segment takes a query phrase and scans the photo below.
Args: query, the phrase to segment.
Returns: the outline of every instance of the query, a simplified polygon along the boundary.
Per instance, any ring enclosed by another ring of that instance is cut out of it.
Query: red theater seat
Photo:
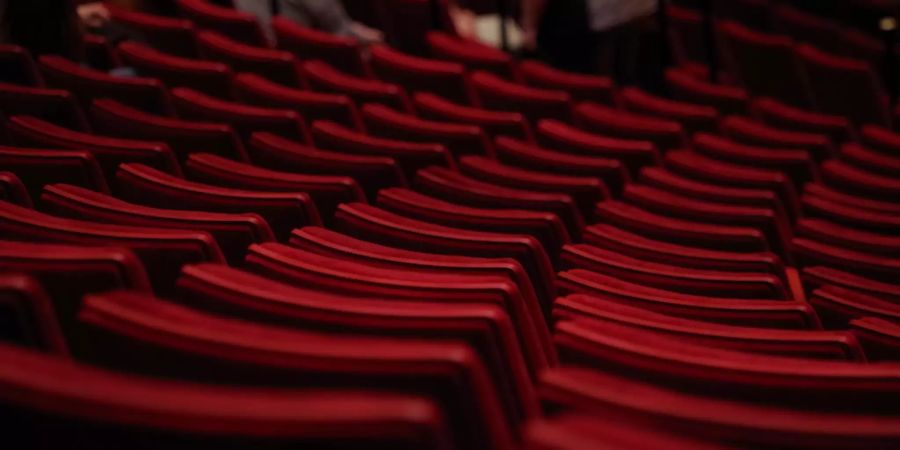
[[[582,269],[559,272],[557,283],[561,295],[581,294],[635,307],[651,310],[669,316],[738,326],[801,330],[820,329],[821,325],[815,311],[810,305],[801,302],[778,300],[740,299],[689,295],[645,286],[624,281],[613,277]]]
[[[431,167],[419,171],[414,183],[416,190],[443,200],[483,208],[518,209],[546,212],[557,215],[569,230],[577,231],[584,227],[584,219],[573,199],[568,195],[557,193],[547,193],[511,188],[478,180],[444,168]]]
[[[518,260],[529,274],[543,301],[547,301],[553,297],[554,289],[552,283],[554,275],[549,259],[539,242],[530,236],[480,232],[457,229],[406,218],[368,205],[355,203],[341,205],[335,217],[337,230],[359,238],[387,245],[416,250],[455,255],[483,257],[508,257]]]
[[[553,194],[558,193],[569,195],[577,204],[584,217],[589,217],[596,203],[610,198],[610,194],[603,179],[565,175],[560,175],[525,169],[506,165],[484,157],[468,156],[460,159],[460,170],[463,174],[482,181],[512,188]],[[570,229],[570,234],[580,239],[580,229]]]
[[[312,133],[315,144],[321,147],[354,154],[391,157],[400,164],[409,180],[413,178],[418,170],[433,165],[442,166],[455,169],[456,165],[452,155],[442,144],[411,142],[374,137],[329,121],[315,121],[312,127]]]
[[[770,273],[784,280],[785,267],[778,256],[769,252],[743,253],[711,250],[670,243],[650,238],[607,224],[595,224],[584,228],[583,239],[585,243],[612,251],[622,255],[645,259],[682,267],[734,272]]]
[[[192,121],[154,115],[143,112],[109,99],[94,100],[90,112],[92,121],[97,132],[107,135],[135,139],[158,140],[166,143],[176,152],[180,162],[184,162],[192,152],[203,152],[212,153],[240,161],[248,161],[246,151],[235,133],[230,126],[223,124]]]
[[[8,202],[29,208],[33,207],[31,198],[25,186],[16,174],[6,171],[0,171],[0,200]]]
[[[109,5],[108,9],[114,22],[138,33],[154,48],[169,54],[185,57],[197,57],[197,41],[194,23],[188,20],[151,14],[119,8]]]
[[[874,317],[864,317],[857,319],[851,320],[849,324],[852,332],[862,344],[866,351],[866,354],[871,361],[896,361],[900,360],[900,326],[895,322]]]
[[[213,386],[124,375],[4,345],[0,349],[2,383],[10,387],[9,392],[34,392],[28,396],[3,395],[4,420],[11,426],[8,436],[18,442],[31,442],[44,447],[62,446],[77,449],[112,447],[133,448],[147,442],[149,433],[156,444],[169,448],[217,448],[225,445],[241,449],[273,450],[278,448],[326,445],[343,450],[369,446],[404,449],[443,449],[452,443],[443,414],[436,403],[420,396],[358,390],[311,389],[301,390]]]
[[[67,346],[59,326],[52,302],[37,280],[24,274],[4,273],[0,275],[0,319],[5,324],[0,334],[0,341],[7,345],[11,344],[61,356],[68,354]]]
[[[390,157],[352,155],[308,146],[268,133],[253,133],[250,142],[250,153],[255,164],[274,170],[301,174],[345,176],[354,179],[366,193],[368,199],[373,200],[380,189],[397,186],[402,187],[408,186],[405,176],[398,164]]]
[[[432,31],[427,33],[426,40],[432,57],[439,59],[455,62],[463,65],[469,70],[481,70],[493,73],[505,78],[512,79],[516,77],[515,71],[511,57],[501,51],[439,31]]]
[[[12,44],[0,44],[0,81],[7,83],[39,87],[43,85],[43,81],[34,61],[31,56],[28,50],[20,46]]]
[[[518,72],[524,82],[531,86],[568,92],[572,98],[581,101],[591,101],[606,104],[614,104],[614,81],[608,77],[576,73],[563,71],[534,60],[527,60],[518,64]]]
[[[458,63],[441,60],[423,58],[402,53],[387,46],[375,46],[370,48],[371,58],[370,64],[375,75],[380,79],[405,87],[409,93],[418,92],[429,92],[451,101],[466,104],[470,103],[470,93],[465,78],[465,67]]]
[[[300,72],[296,58],[289,52],[256,46],[246,41],[239,41],[232,36],[209,31],[200,31],[198,37],[199,53],[203,58],[227,64],[235,72],[250,72],[280,84],[293,87],[303,86],[304,82]]]
[[[773,275],[764,273],[728,272],[718,270],[694,269],[659,263],[650,260],[621,255],[617,252],[585,244],[566,245],[562,251],[561,262],[564,269],[581,268],[647,286],[695,295],[757,299],[786,299],[790,297],[780,279]]]
[[[294,190],[281,189],[274,192],[267,192],[226,188],[179,179],[139,164],[123,164],[120,168],[117,177],[122,198],[133,203],[160,208],[229,213],[257,213],[265,219],[278,238],[285,239],[292,229],[299,226],[321,223],[318,211],[308,194]]]
[[[788,330],[726,325],[675,317],[597,297],[577,294],[558,299],[554,306],[554,318],[556,322],[574,320],[587,324],[594,322],[613,323],[668,335],[675,339],[688,341],[707,346],[756,353],[818,359],[843,360],[866,362],[866,357],[860,344],[849,331]]]
[[[672,100],[650,94],[637,88],[629,87],[620,91],[620,101],[626,109],[645,114],[679,122],[689,132],[704,130],[712,130],[716,127],[719,116],[718,111],[713,107]]]
[[[173,111],[171,101],[165,88],[159,80],[151,78],[126,78],[118,77],[99,71],[83,67],[76,63],[54,55],[46,55],[39,58],[39,67],[44,78],[49,86],[67,90],[77,97],[84,106],[89,105],[92,100],[98,98],[112,98],[124,103],[149,112],[166,115],[170,115]]]
[[[732,399],[764,404],[794,407],[822,412],[836,412],[860,414],[890,414],[898,409],[893,399],[898,393],[896,374],[900,368],[898,364],[869,365],[846,361],[829,361],[765,355],[752,355],[737,351],[711,348],[672,339],[665,335],[612,324],[595,324],[562,323],[557,328],[555,341],[560,348],[562,360],[571,364],[599,368],[615,373],[634,376],[687,393],[716,396],[722,399]]]
[[[498,393],[483,364],[474,351],[464,343],[419,340],[406,342],[388,338],[340,336],[311,331],[289,330],[218,317],[145,296],[121,293],[87,296],[80,318],[84,326],[105,339],[93,348],[84,350],[84,360],[110,367],[150,375],[252,386],[347,388],[365,385],[377,390],[403,392],[426,397],[436,402],[450,422],[455,438],[466,448],[513,448],[509,422],[505,421]],[[149,361],[140,349],[152,349],[156,357]]]
[[[693,148],[700,154],[729,163],[769,169],[785,173],[798,189],[805,181],[815,181],[819,177],[817,169],[811,152],[806,150],[756,145],[746,145],[708,133],[695,133],[693,140]]]
[[[362,57],[360,45],[356,40],[350,37],[340,36],[320,31],[310,27],[304,27],[284,17],[278,16],[272,19],[272,29],[276,38],[278,48],[289,51],[301,60],[321,60],[344,72],[358,76],[370,77],[370,71]]]
[[[512,234],[522,234],[529,235],[540,241],[550,257],[555,261],[559,249],[570,241],[570,236],[560,219],[555,214],[523,210],[474,208],[445,201],[406,189],[392,188],[381,190],[378,195],[378,206],[394,213],[420,220],[470,230]]]
[[[572,117],[572,106],[571,97],[564,91],[532,87],[503,79],[489,72],[480,71],[470,75],[470,82],[473,89],[475,104],[484,108],[505,111],[519,111],[534,123],[542,119],[554,119],[569,122]]]
[[[897,303],[900,299],[900,285],[888,283],[871,279],[855,274],[831,267],[821,266],[804,267],[801,273],[802,279],[808,288],[813,288],[825,285],[831,285],[852,290],[888,300]]]
[[[22,86],[4,83],[0,83],[0,112],[8,117],[20,115],[35,117],[72,130],[83,131],[89,130],[89,126],[79,106],[74,97],[69,91],[58,89],[51,89]]]
[[[410,100],[402,86],[381,81],[357,76],[342,72],[321,61],[316,60],[302,63],[301,67],[310,87],[318,91],[340,93],[348,96],[359,104],[368,103],[379,103],[401,111],[410,112],[411,108]]]
[[[28,192],[31,198],[38,199],[45,185],[57,183],[66,183],[80,186],[103,193],[109,193],[110,191],[99,163],[90,153],[82,151],[48,150],[25,148],[4,147],[0,146],[0,166],[16,174]]]
[[[424,118],[439,121],[453,122],[478,126],[492,137],[509,136],[533,142],[534,137],[530,126],[524,115],[518,112],[506,111],[495,111],[454,103],[437,95],[421,91],[413,96],[414,106],[418,114]]]
[[[374,135],[393,139],[420,142],[438,143],[445,145],[450,152],[456,157],[472,154],[481,155],[493,155],[493,149],[491,141],[480,127],[447,122],[427,120],[378,104],[367,104],[362,107],[362,113],[365,126]]]
[[[272,170],[233,161],[207,154],[199,154],[191,157],[186,167],[186,171],[191,179],[226,187],[256,191],[275,192],[302,192],[311,195],[322,214],[323,219],[330,219],[334,209],[340,202],[365,201],[365,194],[354,179],[345,176],[307,175],[277,170]]]
[[[357,109],[352,99],[342,94],[334,94],[303,90],[278,84],[251,73],[240,73],[234,79],[235,98],[242,102],[263,107],[292,109],[305,118],[319,120],[330,120],[355,129],[360,129],[362,125]]]
[[[627,166],[630,173],[636,174],[640,167],[648,165],[658,165],[660,161],[659,152],[651,141],[613,138],[583,131],[561,122],[553,120],[541,120],[537,126],[538,141],[541,145],[575,154],[604,157],[610,159],[617,159]]]
[[[190,20],[200,28],[213,30],[250,45],[263,46],[269,46],[268,39],[263,32],[255,17],[251,14],[228,7],[220,6],[206,0],[177,0],[176,4],[179,12],[182,16]]]
[[[180,116],[186,119],[208,121],[230,124],[246,143],[253,132],[266,131],[303,142],[309,142],[309,134],[301,116],[294,111],[282,108],[272,108],[253,106],[217,99],[186,88],[177,88],[172,91],[177,111]]]
[[[125,41],[117,47],[119,56],[127,64],[143,76],[159,79],[170,88],[179,87],[186,87],[222,98],[229,98],[231,94],[232,73],[230,67],[220,62],[200,61],[193,58],[177,56],[161,52],[139,43],[131,41]]]
[[[900,320],[900,305],[889,301],[841,287],[825,285],[813,291],[809,299],[810,304],[815,307],[826,327],[837,329],[846,328],[851,320],[866,317],[871,317],[883,319],[896,323]]]
[[[144,141],[121,139],[72,131],[32,117],[17,116],[10,119],[6,126],[12,142],[20,146],[66,149],[76,151],[88,149],[101,165],[108,180],[112,179],[120,163],[132,162],[144,164],[177,176],[181,176],[181,168],[175,155],[166,143],[155,141]]]
[[[574,111],[574,122],[578,127],[593,133],[620,138],[651,141],[662,151],[683,147],[686,143],[686,134],[681,124],[676,121],[668,120],[646,115],[634,113],[595,103],[584,102],[577,105]]]
[[[601,371],[577,368],[566,368],[548,372],[541,382],[540,393],[543,401],[556,410],[573,411],[594,416],[580,427],[584,430],[591,430],[591,424],[602,421],[602,417],[617,417],[616,423],[637,424],[650,428],[652,433],[673,433],[696,441],[687,443],[667,437],[658,441],[660,447],[687,448],[705,448],[704,443],[716,448],[724,442],[734,446],[767,448],[785,446],[808,449],[827,447],[878,447],[884,444],[889,446],[897,440],[895,418],[861,412],[840,412],[810,411],[799,408],[756,404],[691,394],[642,380],[637,380],[605,370]],[[636,442],[643,444],[645,432],[636,435]],[[565,437],[571,439],[577,435],[566,429]],[[551,447],[561,449],[594,447]],[[598,442],[610,442],[607,437]]]
[[[721,131],[730,138],[739,142],[751,145],[785,148],[809,151],[816,161],[822,161],[836,154],[834,145],[828,135],[824,134],[786,130],[774,127],[743,116],[728,116],[720,122]]]
[[[89,221],[154,228],[205,231],[209,233],[215,238],[230,265],[240,266],[243,262],[247,247],[251,244],[270,241],[274,241],[275,237],[265,220],[257,214],[228,214],[153,208],[125,202],[112,197],[73,186],[60,184],[47,186],[41,198],[42,208],[57,216]]]
[[[0,203],[0,235],[3,239],[22,240],[33,242],[52,242],[96,246],[100,245],[128,247],[138,255],[147,269],[156,292],[164,295],[171,292],[176,277],[181,265],[189,263],[206,262],[225,263],[224,257],[212,236],[205,232],[173,230],[116,225],[60,218],[5,203]]]
[[[723,114],[738,114],[746,111],[749,97],[743,89],[731,86],[713,84],[703,80],[681,69],[675,68],[670,68],[665,71],[666,82],[674,99],[686,102],[714,107]]]
[[[756,98],[751,105],[751,112],[767,124],[790,130],[828,135],[835,143],[855,138],[855,132],[849,120],[845,117],[818,113],[798,108],[781,102],[772,98]]]

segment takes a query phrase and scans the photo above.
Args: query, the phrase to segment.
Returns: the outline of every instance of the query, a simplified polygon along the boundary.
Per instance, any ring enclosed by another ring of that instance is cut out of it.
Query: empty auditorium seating
[[[255,46],[245,41],[239,41],[211,31],[199,31],[198,36],[199,53],[203,58],[228,64],[234,72],[248,72],[257,74],[274,82],[293,87],[303,86],[303,79],[299,71],[298,63],[295,57],[287,51]]]
[[[164,230],[156,228],[117,225],[60,218],[0,202],[0,212],[2,219],[0,226],[0,235],[3,239],[93,245],[115,245],[127,247],[133,250],[141,259],[151,277],[155,291],[162,294],[169,293],[174,286],[174,282],[181,265],[194,262],[210,262],[225,263],[222,253],[212,236],[205,232],[174,230]]]
[[[679,148],[686,145],[686,137],[684,129],[677,121],[662,119],[656,117],[628,112],[595,103],[585,102],[577,105],[574,110],[574,123],[582,129],[598,134],[629,139],[645,140],[653,142],[659,149],[664,150]]]
[[[309,142],[308,130],[300,115],[291,109],[253,106],[222,100],[185,88],[176,88],[172,92],[176,110],[181,117],[188,119],[223,123],[231,125],[246,143],[249,139],[251,133],[259,131],[266,131],[305,142]]]
[[[197,51],[196,30],[193,22],[183,19],[157,15],[108,6],[112,20],[116,23],[138,33],[153,47],[167,53],[184,57],[197,57]]]
[[[140,75],[159,79],[170,88],[179,87],[187,87],[219,97],[224,98],[230,98],[232,74],[231,69],[223,63],[206,61],[199,61],[195,59],[166,54],[137,42],[127,41],[117,47],[118,53],[125,63],[136,70]]]
[[[289,51],[302,60],[321,60],[342,71],[359,76],[369,76],[369,69],[362,57],[359,43],[351,37],[339,36],[301,26],[284,17],[275,17],[272,21],[272,28],[279,48]]]
[[[614,251],[623,255],[661,262],[682,267],[734,272],[769,273],[783,279],[785,267],[778,256],[768,252],[744,253],[725,251],[718,251],[676,244],[646,237],[613,225],[599,223],[585,227],[583,239],[586,244]]]
[[[406,189],[392,188],[379,191],[377,202],[378,206],[398,214],[428,222],[443,224],[459,228],[513,234],[528,234],[539,240],[551,258],[556,260],[557,250],[570,241],[570,236],[559,217],[552,214],[525,210],[474,208],[448,202]]]
[[[773,275],[762,273],[736,273],[713,270],[692,269],[621,255],[616,252],[584,244],[566,245],[562,252],[561,260],[563,269],[580,268],[616,277],[623,280],[668,290],[690,294],[724,297],[728,296],[748,298],[773,299],[786,299],[788,295],[780,280]]]
[[[477,126],[422,119],[417,117],[380,104],[367,104],[362,107],[362,114],[364,123],[369,132],[377,136],[400,140],[435,143],[443,144],[456,157],[469,154],[484,155],[493,155],[493,149],[491,141],[481,128]]]
[[[222,156],[240,161],[247,161],[248,157],[241,142],[230,126],[216,123],[190,121],[154,115],[143,112],[109,99],[95,100],[90,109],[91,120],[97,132],[105,135],[136,139],[157,140],[167,143],[176,153],[182,163],[190,153],[199,151],[218,154]]]
[[[359,238],[399,247],[438,253],[485,257],[509,257],[518,260],[529,274],[541,297],[545,301],[553,297],[554,288],[552,282],[554,277],[550,263],[545,251],[538,241],[531,237],[522,235],[512,235],[462,230],[406,218],[368,205],[355,203],[341,205],[335,216],[335,226],[338,230]]]
[[[75,449],[140,446],[151,436],[154,443],[171,448],[213,448],[225,445],[241,448],[272,449],[288,446],[302,447],[324,445],[337,449],[351,449],[363,445],[405,449],[442,449],[452,445],[453,436],[448,435],[446,420],[438,405],[426,397],[364,390],[282,389],[213,386],[125,375],[4,345],[0,349],[0,357],[4,362],[2,376],[3,384],[11,387],[2,398],[3,419],[10,425],[9,438],[43,447],[65,446]],[[11,392],[30,392],[34,395],[16,396]]]
[[[128,225],[175,229],[187,229],[209,232],[216,240],[229,263],[236,266],[241,265],[247,248],[250,244],[274,240],[274,235],[263,218],[255,214],[229,214],[194,211],[184,211],[154,208],[132,204],[101,194],[70,185],[58,184],[45,187],[41,200],[42,208],[58,216],[100,222]]]
[[[551,193],[561,193],[571,196],[581,210],[583,217],[589,217],[596,203],[611,197],[603,180],[591,177],[584,177],[550,174],[506,165],[484,157],[468,156],[460,159],[460,169],[462,173],[476,179],[512,188]],[[575,236],[580,236],[580,230],[569,230]]]
[[[537,126],[537,134],[539,143],[548,147],[576,154],[602,157],[610,159],[618,159],[628,168],[630,173],[636,174],[640,167],[659,164],[660,158],[658,150],[652,142],[643,140],[613,138],[580,130],[565,123],[553,120],[542,120]]]
[[[672,316],[717,323],[753,327],[806,330],[822,328],[813,308],[807,304],[783,300],[739,299],[689,295],[640,285],[632,283],[584,269],[574,269],[558,273],[557,284],[561,295],[582,294],[632,306],[639,307]]]
[[[77,151],[88,150],[98,161],[106,174],[108,181],[112,179],[119,164],[123,162],[138,162],[175,175],[181,175],[181,168],[175,155],[166,143],[155,141],[143,141],[115,138],[72,131],[32,117],[18,116],[9,119],[6,127],[13,144],[30,147],[67,149]]]
[[[315,121],[311,131],[315,144],[321,147],[354,154],[386,156],[395,159],[404,170],[409,179],[413,178],[418,169],[434,165],[455,168],[456,164],[452,154],[442,144],[430,143],[422,143],[388,139],[371,136],[330,121]]]
[[[534,145],[527,142],[505,137],[495,139],[495,149],[498,160],[510,165],[554,174],[596,177],[605,180],[607,188],[615,195],[619,194],[623,186],[630,178],[625,166],[619,160],[595,156],[576,155]]]
[[[817,161],[821,161],[837,154],[828,135],[823,134],[785,130],[770,126],[745,117],[737,116],[730,116],[723,119],[720,123],[720,127],[723,133],[733,140],[752,145],[785,149],[807,150]]]
[[[891,399],[896,395],[896,373],[900,366],[895,364],[861,365],[845,361],[821,361],[789,357],[750,355],[732,350],[718,349],[671,339],[664,335],[610,323],[563,323],[558,326],[555,338],[563,361],[582,366],[602,368],[615,373],[630,374],[686,392],[762,403],[775,404],[823,412],[890,413],[897,410]],[[798,382],[803,382],[803,389],[796,388]]]
[[[78,358],[91,363],[148,375],[164,375],[189,380],[259,386],[335,388],[365,387],[424,396],[438,404],[460,446],[468,448],[513,448],[511,431],[495,387],[478,355],[465,343],[428,340],[403,341],[378,337],[355,337],[300,330],[290,330],[218,317],[145,296],[122,292],[88,296],[80,317],[84,327],[96,336],[105,338],[80,353]],[[154,348],[155,359],[142,358],[140,349]]]
[[[614,103],[614,81],[610,78],[601,76],[580,74],[558,70],[552,67],[534,60],[527,60],[519,63],[517,67],[519,74],[524,82],[533,86],[567,92],[574,99],[580,101],[590,101],[609,104]]]
[[[771,98],[756,98],[752,103],[751,108],[752,113],[768,124],[789,130],[794,130],[827,135],[835,142],[855,139],[855,133],[849,120],[845,117],[818,113],[792,106]]]
[[[39,68],[48,86],[69,90],[84,105],[89,105],[90,101],[96,98],[112,98],[124,103],[146,111],[166,115],[171,114],[173,110],[169,96],[164,86],[159,80],[150,78],[125,78],[117,77],[95,70],[83,67],[74,62],[55,55],[44,55],[39,60]]]
[[[519,111],[533,122],[543,119],[554,119],[565,121],[571,121],[571,97],[564,91],[550,89],[530,87],[506,80],[491,73],[480,71],[472,74],[470,78],[475,104],[485,108],[504,111]]]
[[[847,331],[784,330],[724,325],[673,317],[595,297],[580,295],[559,298],[554,307],[554,320],[559,321],[573,320],[588,324],[598,321],[624,325],[670,335],[675,338],[715,347],[758,353],[821,359],[865,361],[866,357],[859,342]]]
[[[616,374],[606,370],[601,371],[578,368],[564,368],[546,372],[540,388],[542,399],[557,410],[587,414],[607,414],[621,419],[625,425],[633,423],[651,427],[655,433],[666,432],[696,440],[687,444],[667,436],[658,445],[665,447],[704,448],[704,441],[715,448],[725,442],[739,447],[785,447],[814,449],[828,446],[852,448],[890,446],[896,439],[894,418],[877,414],[806,411],[799,408],[762,405],[692,394]],[[560,438],[577,439],[578,434],[567,428]],[[646,431],[635,435],[640,446],[645,443]],[[588,431],[593,428],[584,422],[578,430]],[[611,438],[604,436],[603,442],[609,442]],[[551,448],[584,448],[555,446]]]
[[[7,147],[0,147],[0,166],[15,173],[27,190],[30,197],[36,200],[40,195],[44,185],[56,183],[70,183],[103,193],[108,193],[109,189],[102,170],[95,157],[90,153],[82,151],[45,150],[39,149]]]
[[[718,41],[726,56],[723,61],[730,75],[734,77],[753,95],[771,97],[797,107],[808,108],[812,103],[798,62],[794,53],[794,41],[787,36],[775,34],[769,34],[753,30],[741,24],[729,21],[718,25],[719,35],[723,38]]]
[[[444,99],[437,95],[426,92],[414,94],[413,100],[415,109],[420,116],[428,119],[474,125],[481,127],[485,132],[493,137],[504,135],[530,141],[534,139],[531,127],[523,114],[517,112],[501,111],[496,111],[459,104]]]
[[[465,80],[465,68],[460,64],[448,61],[424,58],[406,54],[395,50],[387,46],[375,46],[370,49],[371,57],[370,63],[372,70],[377,77],[388,82],[403,86],[411,93],[423,91],[432,93],[451,101],[468,104],[470,100],[470,92]]]
[[[316,206],[305,192],[277,187],[268,192],[219,187],[213,185],[183,180],[139,164],[122,164],[116,174],[122,199],[139,204],[161,208],[231,213],[257,213],[266,220],[279,239],[285,239],[290,230],[298,226],[321,223]]]
[[[722,113],[742,113],[746,110],[749,97],[743,89],[731,86],[713,84],[699,79],[693,75],[677,68],[666,69],[665,76],[667,85],[673,97],[681,101],[716,107]]]
[[[250,45],[261,46],[268,46],[269,42],[253,15],[227,7],[220,6],[206,0],[177,0],[176,4],[181,15],[190,20],[200,28],[213,30]]]
[[[498,50],[465,40],[440,31],[432,31],[427,34],[426,39],[432,57],[463,64],[468,70],[483,70],[507,78],[515,78],[515,70],[510,56]]]
[[[886,100],[886,94],[875,74],[866,62],[827,54],[809,45],[800,44],[796,49],[796,53],[803,69],[812,95],[812,104],[816,110],[824,113],[844,116],[858,124],[873,124],[891,126],[891,112]]]
[[[69,91],[60,89],[48,89],[0,83],[0,112],[8,117],[23,115],[35,117],[73,130],[84,131],[90,130],[88,124],[79,106]]]
[[[343,94],[355,100],[358,104],[369,103],[379,103],[406,112],[411,111],[410,101],[404,89],[399,85],[351,75],[340,71],[321,61],[308,61],[301,64],[303,72],[309,85],[316,90]]]
[[[716,126],[719,114],[714,107],[677,101],[655,96],[645,91],[632,87],[620,90],[620,101],[625,108],[632,111],[676,121],[682,124],[685,130],[692,132],[703,130],[711,130]]]
[[[330,175],[351,177],[366,193],[368,199],[374,199],[379,189],[396,186],[406,187],[408,183],[399,165],[390,157],[378,156],[348,155],[343,153],[311,147],[268,133],[253,133],[250,142],[250,153],[255,164],[275,170],[297,173],[305,173],[313,175]]]
[[[623,33],[589,37],[604,48],[595,74],[551,67],[542,40],[506,27],[507,39],[475,39],[507,19],[538,12],[511,2],[488,0],[343,0],[327,7],[378,30],[371,35],[355,22],[336,31],[321,17],[299,21],[283,1],[171,0],[146,5],[108,5],[109,24],[73,33],[63,53],[0,43],[0,386],[0,415],[6,446],[34,448],[310,449],[561,450],[620,448],[717,449],[721,448],[886,449],[900,446],[900,141],[886,44],[870,28],[892,14],[875,0],[826,5],[770,0],[673,0]],[[61,35],[18,19],[22,0],[5,9],[13,20],[7,41]]]
[[[430,167],[419,171],[414,182],[416,190],[444,200],[479,207],[541,211],[556,214],[569,230],[577,231],[584,227],[584,219],[573,199],[568,195],[557,193],[547,193],[511,188],[475,179],[445,168],[437,167]]]
[[[361,121],[356,107],[352,99],[344,95],[302,90],[287,86],[281,85],[251,73],[240,73],[235,78],[233,87],[236,99],[249,104],[268,107],[292,109],[305,118],[320,120],[330,120],[355,129],[361,128]]]

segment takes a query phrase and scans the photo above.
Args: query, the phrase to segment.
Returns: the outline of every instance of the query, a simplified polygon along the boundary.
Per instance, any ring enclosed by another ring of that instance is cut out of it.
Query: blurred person
[[[315,29],[336,35],[353,37],[365,44],[379,43],[384,41],[383,32],[352,20],[339,0],[277,0],[276,6],[279,15],[293,21],[302,26]],[[255,15],[265,30],[269,33],[272,14],[270,0],[234,0],[235,7]]]
[[[604,73],[615,74],[619,78],[629,78],[633,70],[642,27],[657,10],[657,0],[522,0],[522,37],[524,49],[537,52],[555,66],[567,70],[588,73]]]

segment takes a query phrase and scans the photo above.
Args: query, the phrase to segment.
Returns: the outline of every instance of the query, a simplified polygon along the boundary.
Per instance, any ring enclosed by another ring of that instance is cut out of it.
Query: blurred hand
[[[110,13],[106,6],[101,2],[93,2],[80,5],[77,8],[77,12],[79,19],[83,25],[89,28],[99,28],[106,24],[110,19]]]
[[[366,43],[372,44],[375,43],[380,43],[384,41],[384,34],[379,30],[375,29],[354,21],[350,26],[351,33],[358,39]]]

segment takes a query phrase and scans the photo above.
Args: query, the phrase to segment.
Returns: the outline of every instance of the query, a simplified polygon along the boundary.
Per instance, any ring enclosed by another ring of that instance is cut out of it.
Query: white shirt
[[[604,31],[625,23],[629,22],[637,18],[654,13],[657,9],[657,0],[587,0],[588,16],[590,20],[589,25],[592,31]]]

